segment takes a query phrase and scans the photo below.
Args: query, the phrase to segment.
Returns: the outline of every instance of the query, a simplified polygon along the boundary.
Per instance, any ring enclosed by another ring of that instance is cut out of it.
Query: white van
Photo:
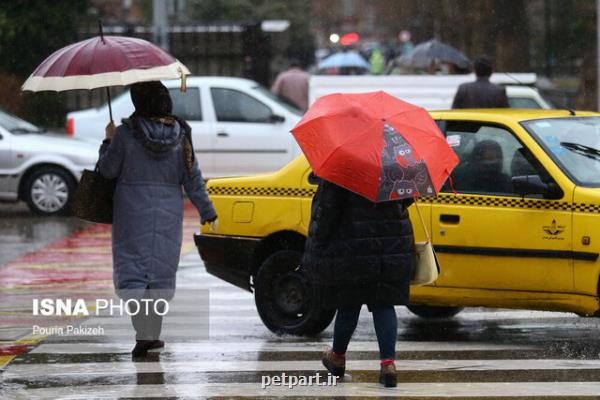
[[[164,81],[171,94],[175,114],[185,119],[192,126],[193,144],[203,173],[206,178],[225,176],[248,175],[278,170],[302,152],[290,132],[302,116],[302,112],[277,98],[270,91],[251,80],[229,77],[187,77],[187,92],[181,93],[179,80]],[[73,112],[67,114],[67,134],[75,137],[100,141],[104,138],[104,130],[109,118],[108,105],[102,107]],[[128,117],[134,110],[128,90],[112,101],[113,117],[117,125],[123,118]]]
[[[333,93],[353,93],[383,90],[396,97],[430,110],[439,110],[450,109],[455,94],[460,84],[475,81],[475,74],[468,75],[396,75],[374,76],[365,75],[347,76],[336,76],[316,75],[311,77],[309,92],[309,103],[312,104],[318,97]],[[533,108],[546,109],[553,108],[551,104],[544,99],[535,88],[528,86],[535,84],[537,74],[527,73],[517,73],[513,74],[497,73],[491,76],[491,82],[506,86],[508,100],[511,108]]]

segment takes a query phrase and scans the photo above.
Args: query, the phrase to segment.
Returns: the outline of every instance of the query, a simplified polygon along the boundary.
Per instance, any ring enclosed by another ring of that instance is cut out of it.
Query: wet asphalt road
[[[66,236],[91,224],[72,217],[42,217],[33,215],[24,202],[12,203],[6,203],[0,202],[0,266],[4,265],[25,253],[40,249],[46,245]]]
[[[370,314],[364,309],[348,353],[348,366],[345,381],[334,386],[269,386],[263,390],[262,383],[284,374],[299,378],[326,374],[318,361],[321,349],[332,341],[332,325],[318,336],[306,338],[276,336],[263,326],[255,309],[252,295],[207,274],[197,254],[190,252],[182,258],[178,280],[180,308],[166,319],[162,337],[167,341],[166,349],[151,354],[144,362],[132,362],[130,354],[133,340],[131,325],[126,317],[95,316],[84,321],[83,327],[105,327],[105,334],[57,335],[48,337],[32,350],[17,357],[0,375],[0,399],[191,398],[271,397],[286,396],[300,398],[321,397],[396,398],[526,399],[598,399],[600,395],[600,319],[582,318],[572,314],[506,310],[468,309],[452,319],[432,321],[418,318],[399,306],[398,369],[399,386],[394,389],[382,389],[376,382],[378,374],[378,352]],[[23,215],[16,215],[14,225],[44,225],[39,220]],[[78,228],[74,223],[51,221],[58,231],[68,232]],[[202,293],[208,293],[208,302],[202,302]],[[45,229],[32,227],[32,233]]]

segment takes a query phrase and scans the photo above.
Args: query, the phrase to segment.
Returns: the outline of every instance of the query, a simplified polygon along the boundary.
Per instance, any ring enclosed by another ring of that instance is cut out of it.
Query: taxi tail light
[[[71,137],[74,136],[74,119],[75,118],[71,117],[67,119],[66,130],[66,134]]]

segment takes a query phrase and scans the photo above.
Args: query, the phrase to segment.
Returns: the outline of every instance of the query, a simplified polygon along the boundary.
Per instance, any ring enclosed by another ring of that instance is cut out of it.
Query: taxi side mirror
[[[516,193],[522,196],[533,195],[541,196],[546,199],[557,199],[562,198],[563,194],[559,186],[554,182],[543,182],[539,175],[524,175],[520,176],[515,176],[511,178],[512,184]]]

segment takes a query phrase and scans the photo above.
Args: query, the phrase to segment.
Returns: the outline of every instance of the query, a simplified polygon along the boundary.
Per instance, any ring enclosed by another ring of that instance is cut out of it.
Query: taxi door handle
[[[440,217],[440,222],[451,224],[458,224],[460,220],[460,216],[459,215],[449,214],[441,214]]]
[[[226,132],[220,132],[216,134],[218,135],[216,136],[221,137],[229,137],[229,134]]]

